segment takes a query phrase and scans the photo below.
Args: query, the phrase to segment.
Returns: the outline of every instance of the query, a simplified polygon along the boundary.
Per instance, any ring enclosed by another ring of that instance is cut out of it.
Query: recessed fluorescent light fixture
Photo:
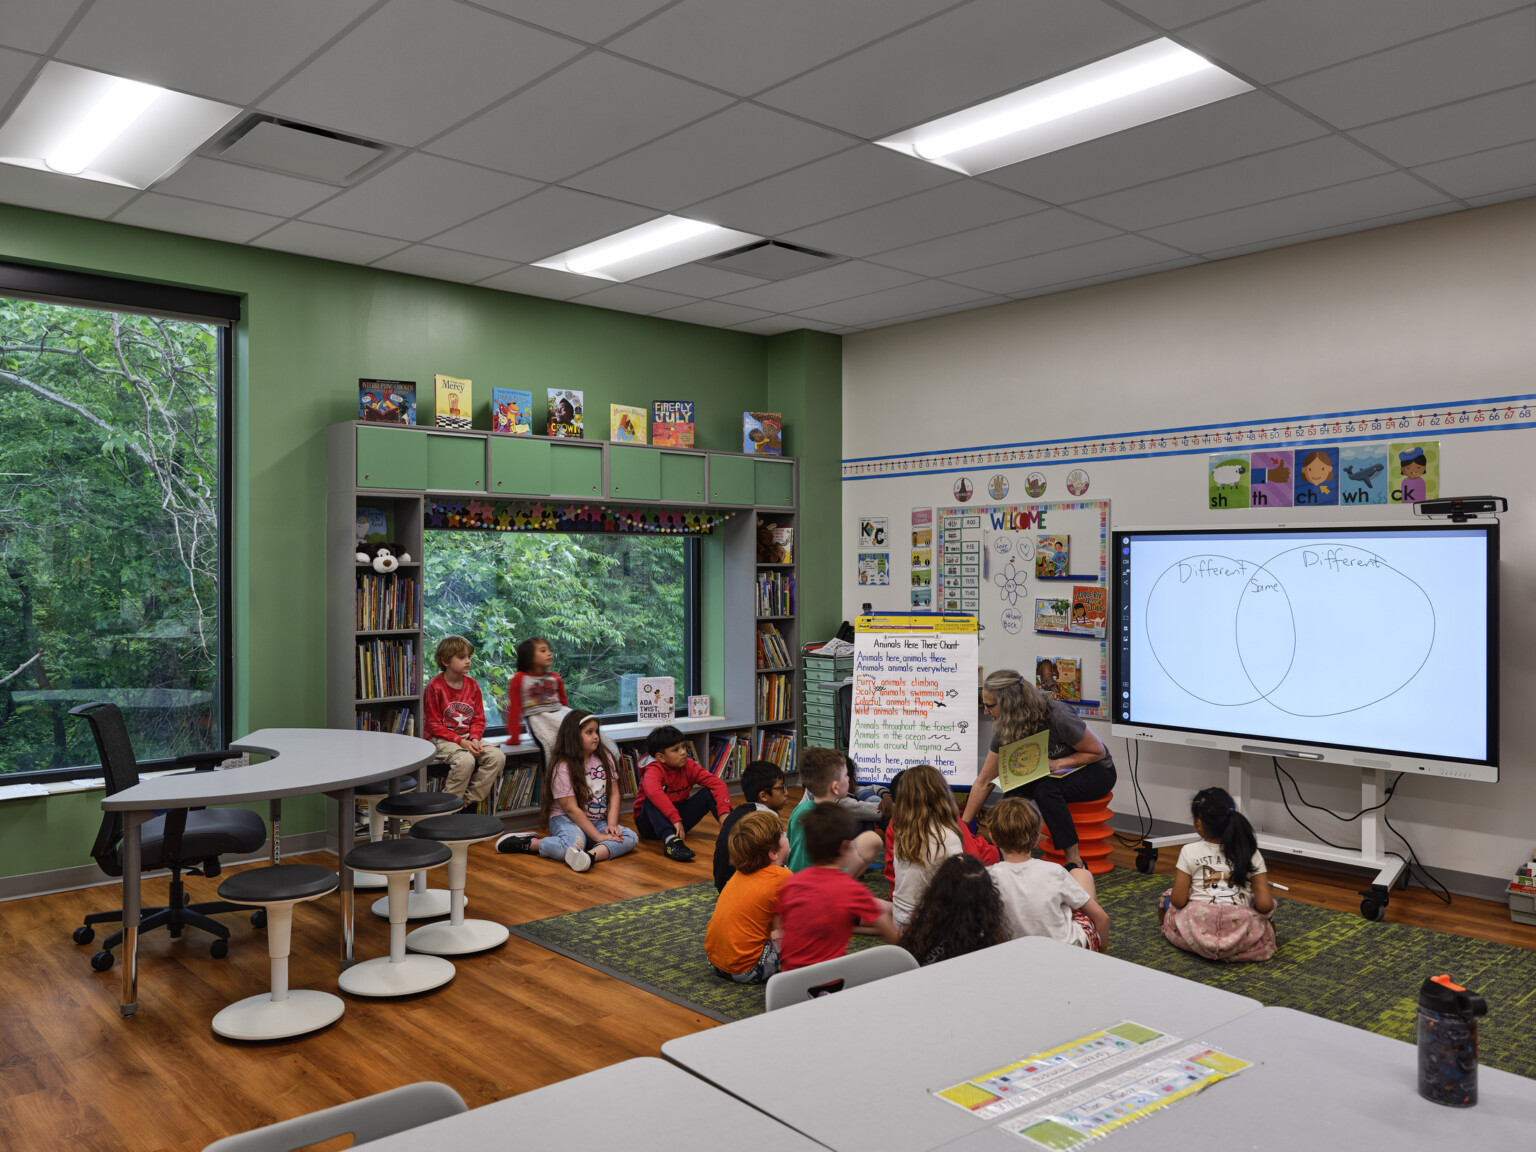
[[[667,215],[538,262],[535,266],[613,281],[623,282],[729,251],[761,240],[759,236],[685,218]]]
[[[120,77],[50,61],[0,130],[0,162],[135,188],[145,188],[169,172],[241,112],[238,107],[191,96]]]
[[[1144,124],[1249,91],[1253,87],[1169,39],[1159,39],[882,140],[877,144],[972,176]]]

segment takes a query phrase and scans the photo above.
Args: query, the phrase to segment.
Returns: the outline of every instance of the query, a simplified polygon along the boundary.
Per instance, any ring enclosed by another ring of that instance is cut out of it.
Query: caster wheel
[[[260,929],[266,927],[267,923],[267,913],[265,909],[259,909],[251,914],[250,920],[253,927]]]
[[[221,939],[215,939],[210,947],[210,954],[213,959],[221,959],[228,955],[228,943]]]
[[[1361,901],[1361,915],[1365,918],[1372,921],[1381,921],[1384,916],[1384,905],[1370,898]]]
[[[1138,850],[1135,862],[1135,869],[1142,874],[1151,874],[1154,870],[1158,855],[1157,849],[1144,846]]]
[[[95,936],[94,928],[88,925],[84,925],[74,930],[73,937],[74,943],[78,945],[85,945],[91,943]]]
[[[97,972],[106,972],[113,967],[115,960],[114,955],[108,951],[98,951],[91,957],[91,968]]]

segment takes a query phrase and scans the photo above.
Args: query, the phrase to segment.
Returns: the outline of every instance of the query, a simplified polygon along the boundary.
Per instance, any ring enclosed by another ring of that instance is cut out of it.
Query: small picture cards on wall
[[[547,433],[550,437],[572,438],[583,438],[583,391],[564,389],[547,389],[548,410]]]
[[[368,422],[408,425],[416,425],[416,386],[414,381],[367,379],[359,379],[359,419]]]
[[[675,716],[675,682],[673,677],[640,677],[637,683],[637,718],[638,722],[655,721],[671,721]]]
[[[707,695],[693,695],[688,697],[688,713],[690,718],[705,718],[710,717],[711,697]]]
[[[434,378],[435,384],[435,427],[469,431],[472,427],[472,382],[468,379],[436,374]]]
[[[1439,442],[1427,440],[1414,442],[1323,445],[1309,448],[1242,450],[1208,456],[1208,500],[1211,510],[1258,508],[1312,508],[1386,504],[1410,504],[1439,497]]]
[[[652,408],[652,443],[657,446],[690,448],[694,446],[694,403],[690,401],[654,401]]]
[[[492,388],[492,430],[500,433],[524,435],[531,435],[532,391]]]
[[[933,548],[933,510],[929,508],[914,508],[911,513],[911,534],[910,539],[912,586],[911,591],[911,607],[928,609],[932,607]]]
[[[647,415],[644,408],[624,405],[610,405],[610,439],[615,442],[643,444],[647,442]]]
[[[782,433],[782,413],[752,412],[743,412],[743,452],[747,454],[779,456],[783,454]]]
[[[858,557],[858,583],[862,586],[886,586],[890,584],[889,571],[889,554],[882,552],[859,552]]]

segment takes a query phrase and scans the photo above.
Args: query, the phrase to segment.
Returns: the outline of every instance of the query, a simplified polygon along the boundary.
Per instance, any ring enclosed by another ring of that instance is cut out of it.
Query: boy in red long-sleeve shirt
[[[467,675],[474,647],[463,636],[453,635],[443,639],[436,648],[435,661],[442,671],[428,683],[423,700],[426,734],[449,769],[444,790],[462,798],[467,805],[481,802],[488,797],[504,767],[505,757],[500,748],[481,742],[486,722],[481,691],[476,681]]]
[[[641,838],[663,840],[665,854],[671,859],[685,862],[694,859],[696,853],[684,843],[687,832],[713,810],[721,823],[730,814],[730,794],[722,781],[691,758],[686,737],[675,727],[668,725],[654,730],[648,737],[647,750],[651,759],[641,766],[642,776],[634,808],[635,826]],[[701,791],[693,792],[697,785],[703,785]]]

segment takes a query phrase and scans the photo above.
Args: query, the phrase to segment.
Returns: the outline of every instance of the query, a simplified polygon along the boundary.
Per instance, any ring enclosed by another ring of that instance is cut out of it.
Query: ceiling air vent
[[[265,118],[252,118],[224,138],[229,142],[214,152],[222,159],[254,167],[336,184],[344,184],[360,170],[387,155],[389,150],[381,145],[316,129]]]
[[[842,257],[775,241],[761,241],[698,263],[770,280],[780,280],[795,276],[842,261]]]

